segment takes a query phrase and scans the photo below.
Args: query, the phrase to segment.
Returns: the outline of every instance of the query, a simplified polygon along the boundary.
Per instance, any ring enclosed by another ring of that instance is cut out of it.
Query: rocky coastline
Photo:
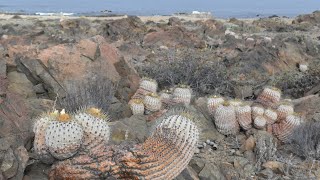
[[[179,84],[189,85],[192,90],[192,97],[188,108],[196,112],[196,117],[202,124],[200,140],[197,144],[197,151],[185,169],[174,179],[181,180],[198,179],[202,180],[227,179],[305,179],[320,179],[320,156],[297,153],[292,144],[282,142],[266,130],[240,130],[236,135],[222,135],[216,128],[213,117],[207,112],[206,99],[211,95],[219,95],[227,98],[254,101],[265,87],[272,86],[282,90],[282,99],[291,99],[294,109],[306,123],[320,123],[320,12],[290,18],[277,17],[246,19],[216,19],[211,17],[163,16],[138,17],[132,16],[90,17],[40,16],[12,15],[0,14],[0,179],[47,179],[52,165],[41,162],[34,152],[34,134],[33,129],[34,119],[54,108],[61,110],[57,100],[67,97],[69,93],[77,93],[79,84],[102,78],[113,87],[108,94],[106,109],[110,117],[111,134],[109,143],[116,146],[121,146],[126,143],[144,143],[153,125],[153,120],[162,115],[162,111],[149,115],[132,115],[129,102],[136,92],[143,77],[154,78],[161,90],[169,90]],[[320,144],[320,135],[311,141]],[[316,150],[320,152],[320,145]]]

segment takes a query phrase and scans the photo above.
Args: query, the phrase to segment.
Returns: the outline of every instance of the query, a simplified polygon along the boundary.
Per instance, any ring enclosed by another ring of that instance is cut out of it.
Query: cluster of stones
[[[238,133],[240,129],[247,130],[254,128],[267,131],[273,133],[279,139],[284,142],[288,141],[295,127],[299,126],[302,121],[301,117],[296,113],[294,112],[294,108],[289,99],[281,100],[281,92],[279,89],[272,87],[265,87],[254,102],[243,101],[239,100],[227,100],[220,96],[210,96],[207,100],[207,106],[209,114],[213,117],[216,126],[219,132],[225,135],[234,135]]]
[[[175,104],[181,103],[185,105],[189,105],[191,101],[192,94],[192,90],[188,86],[184,85],[179,85],[173,89],[173,91],[168,90],[164,90],[157,94],[158,85],[156,81],[152,79],[148,78],[142,78],[138,89],[129,102],[130,107],[132,111],[132,114],[136,115],[149,114],[156,112],[162,109],[166,109],[170,107]]]
[[[173,179],[181,173],[188,164],[196,150],[196,145],[199,139],[199,131],[195,124],[192,114],[187,112],[176,112],[166,113],[156,121],[156,125],[152,133],[143,144],[131,145],[113,145],[109,146],[104,144],[100,144],[92,149],[87,153],[80,153],[70,159],[58,162],[51,170],[49,176],[50,179],[105,179],[110,177],[118,179],[144,179],[149,180],[160,179]]]
[[[86,150],[96,146],[101,143],[104,143],[108,141],[110,136],[110,130],[108,124],[108,116],[102,113],[100,109],[94,108],[86,108],[74,114],[67,114],[64,109],[60,112],[56,110],[52,112],[47,113],[36,119],[34,125],[33,130],[35,134],[34,147],[35,152],[42,161],[47,162],[53,161],[55,159],[61,160],[69,158],[76,154],[81,148]]]

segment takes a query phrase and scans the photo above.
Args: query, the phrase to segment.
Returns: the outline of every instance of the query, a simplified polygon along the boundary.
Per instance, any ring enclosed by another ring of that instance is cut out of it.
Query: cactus
[[[243,103],[242,102],[240,99],[234,99],[229,101],[230,105],[235,106],[233,107],[239,106]]]
[[[183,85],[179,85],[178,87],[174,89],[173,93],[173,97],[174,101],[178,103],[182,103],[186,105],[189,105],[191,101],[192,95],[192,91],[189,86]]]
[[[169,90],[163,90],[165,91],[161,91],[160,96],[161,101],[164,107],[165,108],[169,108],[175,104],[176,104],[173,99],[173,96]]]
[[[291,114],[286,117],[286,119],[277,124],[275,124],[271,127],[273,127],[273,132],[276,137],[283,142],[287,142],[290,140],[292,133],[296,127],[300,125],[301,123],[301,118],[296,114]]]
[[[276,116],[278,116],[276,111],[273,110],[269,108],[265,110],[264,115],[265,118],[267,122],[267,124],[274,124],[277,120],[278,117]]]
[[[212,96],[208,97],[207,102],[207,106],[209,114],[214,115],[215,111],[218,106],[224,102],[224,99],[222,97],[214,95],[215,96]]]
[[[143,115],[144,113],[145,108],[144,107],[143,100],[141,99],[133,99],[129,101],[130,108],[131,110],[133,115]]]
[[[152,79],[144,77],[144,78],[141,79],[139,89],[143,89],[151,93],[156,93],[157,91],[157,89],[158,85],[156,81]]]
[[[101,109],[95,108],[88,108],[86,109],[78,112],[75,116],[75,120],[83,127],[84,135],[82,146],[85,150],[89,150],[98,145],[102,143],[107,143],[110,137],[110,129],[108,124],[108,120],[109,120],[108,116],[101,112]]]
[[[50,121],[50,123],[46,129],[45,134],[45,141],[48,148],[50,152],[55,158],[60,159],[65,159],[70,157],[77,153],[82,143],[83,135],[83,130],[81,126],[74,121],[70,115],[65,113],[63,109],[57,118],[55,119],[57,120]]]
[[[282,105],[281,103],[277,109],[278,119],[278,121],[280,121],[284,119],[289,115],[293,113],[294,113],[294,109],[292,105],[289,103],[282,103]]]
[[[264,129],[266,127],[267,121],[265,117],[263,116],[257,116],[256,118],[255,116],[254,122],[254,126],[258,129]]]
[[[51,170],[49,176],[50,179],[104,179],[110,178],[123,179],[144,179],[148,180],[167,179],[172,179],[179,175],[187,165],[194,153],[199,136],[199,131],[192,121],[192,117],[183,113],[173,115],[166,115],[156,127],[151,135],[143,144],[137,145],[129,145],[111,146],[101,145],[93,150],[86,154],[79,155],[69,160],[67,160],[57,163]]]
[[[218,106],[215,112],[214,116],[215,120],[215,124],[219,132],[225,135],[233,134],[234,135],[238,133],[239,131],[239,125],[236,118],[235,108],[227,102],[224,102],[222,105]]]
[[[237,120],[238,121],[240,126],[245,130],[247,130],[251,128],[252,126],[251,108],[248,104],[247,104],[242,104],[242,105],[235,107],[236,116]]]
[[[252,118],[254,119],[259,116],[263,116],[265,110],[263,106],[258,105],[254,105],[253,107],[252,105]]]
[[[267,87],[263,89],[263,90],[259,95],[257,99],[258,102],[269,107],[273,106],[280,102],[281,94],[281,90],[274,87]]]
[[[160,98],[157,94],[153,93],[151,93],[146,96],[145,97],[143,101],[145,105],[146,113],[147,114],[149,114],[151,112],[155,112],[161,109],[161,105],[162,105]]]

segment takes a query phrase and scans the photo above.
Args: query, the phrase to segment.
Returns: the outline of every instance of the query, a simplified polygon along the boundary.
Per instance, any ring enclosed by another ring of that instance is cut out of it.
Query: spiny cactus
[[[60,159],[65,159],[70,157],[77,153],[82,143],[83,137],[83,130],[81,126],[75,122],[69,114],[64,113],[63,109],[59,116],[55,120],[51,121],[46,129],[45,134],[45,141],[48,148],[50,152],[55,158]]]
[[[157,92],[158,84],[155,80],[149,78],[143,77],[140,82],[139,90],[140,88],[150,92],[152,93],[156,93]]]
[[[273,132],[276,137],[277,135],[277,138],[284,142],[288,142],[290,140],[292,133],[296,127],[300,125],[302,121],[298,114],[290,114],[292,115],[288,115],[284,121],[283,119],[280,123],[272,125],[273,129]]]
[[[267,124],[274,124],[277,120],[278,117],[276,116],[278,116],[276,111],[273,110],[269,108],[265,110],[264,115],[265,118],[267,122]]]
[[[257,116],[256,118],[255,116],[254,122],[254,126],[258,129],[262,129],[266,127],[267,121],[264,116]]]
[[[85,150],[89,150],[96,146],[97,146],[102,143],[107,143],[110,137],[110,129],[108,123],[109,119],[107,115],[101,112],[101,109],[91,107],[78,112],[75,116],[75,120],[83,127],[84,135],[82,146]]]
[[[207,102],[207,106],[209,114],[214,115],[216,108],[225,101],[221,96],[214,95],[209,97],[208,96]]]
[[[280,121],[284,119],[289,115],[293,113],[294,113],[294,109],[292,104],[288,103],[282,103],[282,105],[281,103],[277,109],[278,119],[278,121]]]
[[[33,132],[35,133],[34,146],[34,151],[40,160],[46,163],[50,163],[53,162],[54,159],[48,150],[48,146],[46,145],[45,134],[46,129],[52,120],[58,116],[58,111],[53,111],[55,112],[52,112],[44,114],[35,120],[33,127]]]
[[[235,108],[236,115],[237,121],[238,121],[240,126],[245,130],[247,130],[251,128],[252,127],[252,123],[251,108],[248,104],[242,104],[236,107]]]
[[[225,135],[233,134],[234,135],[238,133],[239,131],[239,125],[236,118],[235,108],[227,102],[222,103],[224,104],[218,106],[215,112],[214,118],[215,120],[215,124],[219,132]]]
[[[145,110],[144,106],[143,101],[142,99],[133,99],[129,101],[130,108],[131,110],[133,115],[143,115]]]
[[[171,91],[167,90],[164,90],[160,92],[160,98],[162,103],[164,107],[165,108],[169,108],[175,104],[177,103],[173,100],[173,94],[172,96]]]
[[[277,88],[273,87],[267,87],[262,90],[262,91],[259,95],[257,99],[258,102],[269,107],[273,106],[280,102],[281,94],[281,90]]]
[[[118,179],[140,179],[153,180],[172,179],[179,175],[187,165],[194,153],[198,139],[198,129],[192,121],[192,117],[184,113],[180,114],[165,116],[154,130],[149,138],[142,144],[131,146],[133,145],[110,146],[102,145],[98,147],[86,154],[77,156],[69,160],[60,162],[53,167],[49,175],[50,179],[99,179],[112,177]]]
[[[263,116],[264,115],[264,111],[265,111],[264,107],[259,105],[255,105],[253,106],[252,107],[252,118],[254,119],[259,116]]]
[[[235,106],[240,106],[242,103],[243,102],[239,99],[234,99],[229,101],[230,105],[234,106],[237,107]]]
[[[185,85],[180,85],[174,89],[173,93],[173,97],[174,101],[178,103],[182,103],[186,105],[189,105],[191,101],[192,95],[192,91],[189,86]]]
[[[150,113],[151,112],[155,112],[161,109],[161,105],[162,105],[160,98],[157,94],[153,93],[151,93],[145,96],[143,101],[145,105],[146,114]]]

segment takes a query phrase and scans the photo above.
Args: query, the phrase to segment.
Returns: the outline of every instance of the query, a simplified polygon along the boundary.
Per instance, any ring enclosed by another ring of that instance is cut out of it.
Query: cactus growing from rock
[[[173,97],[174,101],[178,103],[182,103],[186,105],[189,105],[191,101],[192,95],[192,91],[189,86],[185,85],[177,85],[179,86],[175,88],[173,92]]]
[[[89,150],[96,146],[97,146],[102,143],[107,143],[110,137],[110,129],[108,123],[109,119],[107,115],[101,112],[101,109],[100,109],[92,107],[78,112],[75,116],[75,120],[83,127],[84,135],[82,146],[85,150]]]
[[[143,115],[145,110],[144,103],[143,105],[143,100],[141,99],[133,99],[129,101],[130,108],[131,110],[133,115]]]
[[[162,105],[160,98],[157,94],[153,93],[149,93],[151,94],[146,95],[144,98],[143,102],[145,105],[146,114],[149,114],[151,112],[155,112],[161,109],[161,105]]]
[[[214,117],[215,121],[214,121],[218,131],[223,134],[226,135],[230,135],[230,134],[234,135],[238,133],[239,131],[239,125],[236,118],[235,107],[229,104],[230,103],[226,101],[221,105],[218,106],[215,112]]]
[[[259,95],[257,99],[258,102],[262,104],[270,107],[275,105],[280,102],[281,94],[281,90],[277,88],[273,87],[267,87],[262,90],[262,91]]]
[[[56,119],[50,122],[45,132],[45,141],[48,148],[48,149],[53,156],[58,159],[65,159],[70,157],[77,153],[82,143],[83,137],[83,130],[81,126],[74,121],[72,117],[68,114],[66,114],[63,109]]]
[[[216,108],[225,101],[222,97],[215,95],[208,97],[207,102],[207,106],[209,114],[214,115]]]
[[[252,127],[252,123],[251,108],[248,104],[242,104],[236,107],[235,108],[236,115],[237,121],[238,121],[240,126],[245,130],[247,130],[251,128]]]
[[[173,115],[165,116],[153,131],[151,135],[143,144],[137,145],[130,145],[110,146],[102,145],[98,147],[86,154],[82,155],[81,154],[71,159],[60,162],[53,167],[49,175],[50,179],[96,179],[112,177],[118,179],[172,179],[179,175],[187,165],[194,153],[199,136],[199,132],[196,126],[192,121],[192,117],[183,113]]]

